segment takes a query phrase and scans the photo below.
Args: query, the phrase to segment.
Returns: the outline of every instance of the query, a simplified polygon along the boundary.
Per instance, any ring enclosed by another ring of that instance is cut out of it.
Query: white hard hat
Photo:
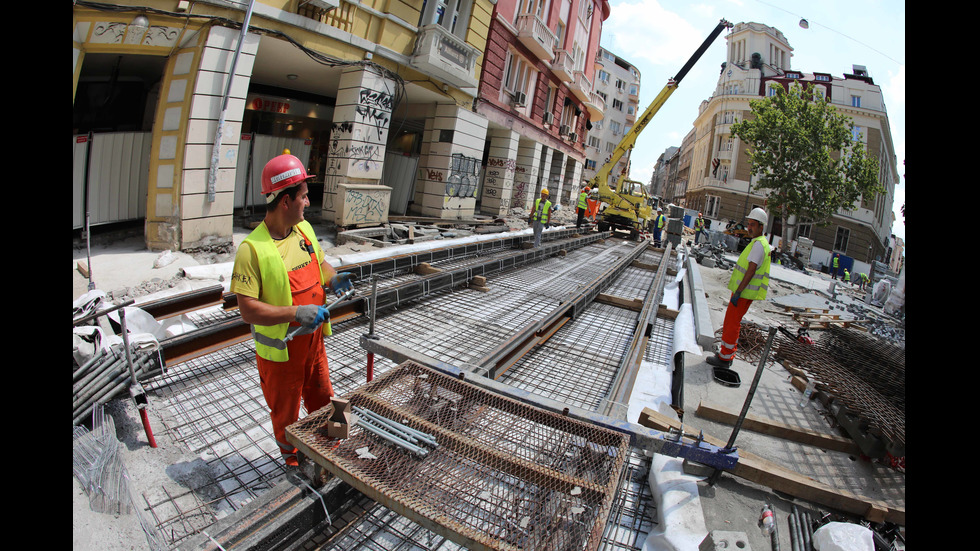
[[[756,207],[752,210],[746,218],[755,220],[764,226],[767,223],[768,217],[767,213],[761,208]]]

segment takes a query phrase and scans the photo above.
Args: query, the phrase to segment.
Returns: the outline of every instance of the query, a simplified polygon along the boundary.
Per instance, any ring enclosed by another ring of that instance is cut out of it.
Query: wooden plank
[[[750,453],[743,448],[739,448],[739,459],[734,469],[730,472],[734,475],[799,498],[840,511],[861,516],[869,520],[879,519],[905,526],[905,507],[893,506],[851,493],[844,490],[839,490]],[[662,431],[673,429],[681,430],[680,423],[649,408],[643,408],[637,424]],[[704,433],[705,441],[714,445],[723,447],[728,443]],[[688,433],[701,431],[686,423],[682,429]]]
[[[643,306],[643,300],[639,299],[632,299],[606,294],[600,293],[594,301],[624,308],[634,311],[640,311]]]
[[[853,440],[835,435],[794,426],[749,414],[743,420],[742,428],[783,439],[819,447],[825,449],[858,455],[862,454],[861,450]],[[696,415],[702,418],[730,425],[734,425],[738,421],[739,413],[701,402],[696,411]]]

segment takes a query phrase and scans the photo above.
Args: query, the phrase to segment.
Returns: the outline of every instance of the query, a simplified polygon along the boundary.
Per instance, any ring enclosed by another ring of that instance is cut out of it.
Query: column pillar
[[[520,135],[511,129],[503,128],[498,128],[490,131],[490,147],[481,199],[481,211],[485,214],[496,216],[503,216],[507,214],[513,197],[515,173],[517,166],[517,157]]]
[[[488,121],[482,116],[453,104],[438,104],[431,122],[427,120],[423,143],[417,186],[422,190],[421,203],[421,214],[425,216],[456,219],[470,218],[475,214],[475,210],[482,156],[486,140]]]
[[[391,188],[380,184],[387,140],[393,107],[395,84],[392,80],[385,78],[377,68],[365,66],[345,68],[341,76],[338,91],[324,177],[324,198],[322,212],[324,220],[331,220],[339,226],[371,225],[387,222]]]
[[[519,142],[513,189],[512,206],[529,210],[537,196],[537,182],[542,145],[534,140],[521,138]]]

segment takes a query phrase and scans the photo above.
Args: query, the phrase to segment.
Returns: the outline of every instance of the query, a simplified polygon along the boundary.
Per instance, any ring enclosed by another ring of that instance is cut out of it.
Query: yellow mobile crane
[[[684,77],[723,30],[732,27],[731,23],[722,19],[697,50],[677,74],[671,79],[629,131],[624,136],[609,159],[597,173],[588,185],[593,189],[599,189],[599,199],[607,205],[600,215],[597,226],[600,231],[614,230],[629,231],[631,238],[637,238],[647,221],[651,219],[653,212],[653,206],[645,192],[643,183],[628,179],[628,168],[619,177],[614,191],[608,183],[613,167],[632,150],[639,135],[671,95]]]

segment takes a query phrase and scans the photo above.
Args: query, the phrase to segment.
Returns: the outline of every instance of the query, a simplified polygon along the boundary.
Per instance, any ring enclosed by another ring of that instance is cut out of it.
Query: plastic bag
[[[874,551],[874,544],[872,532],[866,527],[856,524],[836,522],[831,522],[817,529],[813,534],[813,545],[815,550],[820,551]]]

